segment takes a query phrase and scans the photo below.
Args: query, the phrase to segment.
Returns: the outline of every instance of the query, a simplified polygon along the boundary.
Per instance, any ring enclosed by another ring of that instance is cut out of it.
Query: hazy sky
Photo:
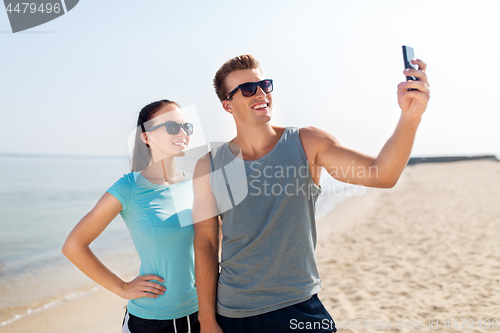
[[[74,9],[58,19],[23,32],[12,34],[6,12],[0,10],[0,152],[21,153],[124,155],[128,154],[127,137],[134,128],[139,110],[149,102],[165,98],[175,100],[183,106],[195,105],[207,141],[228,141],[235,135],[235,128],[231,116],[223,111],[212,87],[213,76],[223,62],[236,55],[251,53],[259,59],[266,78],[271,78],[275,81],[273,123],[278,125],[317,126],[330,132],[343,144],[369,154],[376,155],[394,129],[400,114],[396,98],[397,83],[404,80],[401,44],[413,46],[416,56],[427,62],[431,91],[431,99],[418,132],[412,156],[425,156],[468,154],[500,154],[500,108],[497,100],[500,95],[500,1],[288,1],[130,1],[116,0],[96,1],[82,0]]]

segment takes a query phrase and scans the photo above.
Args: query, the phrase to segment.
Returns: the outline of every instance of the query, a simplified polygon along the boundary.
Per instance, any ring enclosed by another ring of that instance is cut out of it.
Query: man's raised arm
[[[404,75],[416,77],[420,80],[403,82],[398,85],[398,103],[402,111],[400,119],[394,133],[384,146],[376,158],[363,154],[343,146],[330,134],[314,127],[302,128],[300,132],[301,139],[309,161],[314,166],[324,167],[336,180],[370,187],[387,188],[393,187],[397,182],[408,161],[414,141],[417,129],[427,105],[430,95],[429,84],[425,71],[427,66],[422,60],[412,60],[412,63],[419,65],[419,70],[411,69],[405,70]],[[406,89],[417,89],[411,91]]]

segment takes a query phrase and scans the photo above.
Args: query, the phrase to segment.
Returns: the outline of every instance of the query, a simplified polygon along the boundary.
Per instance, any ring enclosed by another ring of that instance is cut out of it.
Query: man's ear
[[[226,100],[225,99],[222,103],[222,105],[225,111],[229,113],[232,113],[232,107],[230,101]]]

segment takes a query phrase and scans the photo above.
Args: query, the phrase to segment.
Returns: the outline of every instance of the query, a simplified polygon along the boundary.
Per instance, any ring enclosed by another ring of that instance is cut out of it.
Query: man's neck
[[[237,145],[241,150],[244,160],[255,160],[264,156],[272,150],[283,134],[284,128],[271,125],[269,122],[261,125],[251,127],[245,126],[237,126],[237,136],[230,142]],[[236,151],[232,153],[239,154]]]

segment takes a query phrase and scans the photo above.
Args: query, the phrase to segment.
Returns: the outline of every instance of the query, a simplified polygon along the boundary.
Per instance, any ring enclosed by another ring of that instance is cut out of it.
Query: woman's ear
[[[150,143],[150,140],[149,133],[145,132],[142,132],[140,135],[141,141],[142,141],[147,145],[151,144]]]

